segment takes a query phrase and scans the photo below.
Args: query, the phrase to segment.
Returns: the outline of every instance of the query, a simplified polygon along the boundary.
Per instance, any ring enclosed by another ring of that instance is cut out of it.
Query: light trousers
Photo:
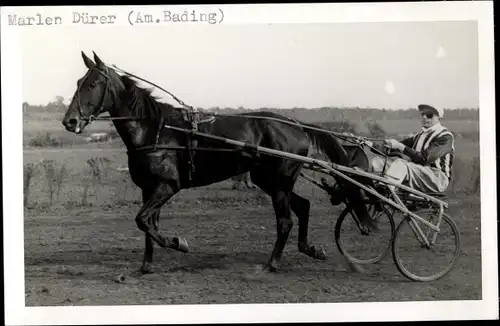
[[[384,165],[381,161],[375,159],[372,165],[374,171],[380,173],[384,172],[384,176],[399,184],[404,184],[409,187],[425,193],[440,192],[444,192],[447,188],[449,184],[449,181],[445,174],[440,170],[433,167],[421,165],[398,158],[392,162],[387,164],[385,172],[383,171]]]

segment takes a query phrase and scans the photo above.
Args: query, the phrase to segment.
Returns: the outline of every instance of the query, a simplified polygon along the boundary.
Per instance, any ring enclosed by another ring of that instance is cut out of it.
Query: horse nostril
[[[68,125],[72,127],[75,127],[76,126],[78,122],[77,119],[71,119],[68,121]]]

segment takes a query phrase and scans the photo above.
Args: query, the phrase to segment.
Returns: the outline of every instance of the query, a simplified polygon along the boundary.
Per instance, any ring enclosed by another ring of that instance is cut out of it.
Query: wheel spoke
[[[367,208],[372,217],[376,218],[380,227],[379,232],[375,233],[369,232],[365,232],[359,225],[353,212],[347,208],[342,212],[335,226],[335,241],[340,252],[352,262],[360,264],[371,264],[380,262],[390,252],[392,239],[395,231],[395,225],[392,216],[387,209],[377,212],[373,204]]]
[[[440,230],[437,235],[435,243],[430,245],[423,245],[414,232],[410,227],[409,219],[403,220],[396,231],[393,246],[393,257],[399,271],[408,278],[417,281],[431,281],[439,279],[449,273],[455,262],[459,254],[460,242],[460,236],[456,224],[452,221],[450,217],[444,214],[440,226]],[[433,232],[423,232],[432,238],[434,238]],[[420,228],[428,227],[423,224],[419,224]],[[432,239],[428,239],[430,244]]]

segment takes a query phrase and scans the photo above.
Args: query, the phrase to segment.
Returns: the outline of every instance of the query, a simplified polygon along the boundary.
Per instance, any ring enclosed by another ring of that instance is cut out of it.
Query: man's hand
[[[405,147],[405,145],[398,141],[394,139],[386,139],[388,140],[384,140],[384,145],[385,145],[393,149],[397,149],[398,150],[403,151]]]
[[[366,145],[370,147],[373,147],[373,142],[365,140],[364,143]]]

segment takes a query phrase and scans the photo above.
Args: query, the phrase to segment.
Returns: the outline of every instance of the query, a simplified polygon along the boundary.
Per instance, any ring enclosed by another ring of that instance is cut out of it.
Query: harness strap
[[[161,116],[156,136],[154,147],[153,147],[155,152],[156,150],[158,145],[159,139],[160,134],[163,129],[165,124],[164,125],[164,120],[165,120],[163,116]]]
[[[179,99],[174,95],[163,88],[152,82],[146,80],[133,74],[126,71],[120,68],[113,64],[112,67],[117,70],[125,74],[140,80],[158,88],[168,94],[173,98],[179,103],[183,106],[191,109],[195,109],[191,106],[187,105],[182,101]]]
[[[186,143],[188,154],[188,163],[190,167],[188,172],[188,176],[189,182],[192,182],[196,170],[194,162],[194,157],[197,153],[193,149],[197,147],[198,143],[196,139],[194,139],[194,133],[198,131],[198,124],[200,123],[199,112],[193,108],[186,113],[186,119],[190,125],[190,128],[193,133],[186,134],[187,138]]]
[[[219,114],[207,113],[211,117],[200,121],[200,113],[193,107],[186,104],[174,95],[158,85],[144,79],[128,72],[112,64],[113,68],[125,74],[147,83],[159,89],[168,94],[180,104],[184,107],[183,114],[184,120],[186,120],[190,125],[191,132],[187,133],[186,147],[188,152],[187,160],[190,167],[188,171],[189,182],[192,183],[192,178],[195,172],[194,157],[196,151],[192,149],[197,147],[197,141],[194,136],[198,131],[198,124],[206,122],[213,122]],[[294,125],[307,129],[314,130],[334,135],[339,138],[349,142],[365,145],[385,156],[384,171],[389,157],[375,148],[367,144],[366,141],[380,141],[380,139],[354,136],[353,134],[340,133],[315,127],[305,124],[300,123],[296,120],[292,118],[288,118],[288,121],[271,117],[264,117],[249,115],[245,117],[251,118],[271,120],[277,120],[283,123]],[[161,117],[153,149],[156,151],[158,144],[161,132],[165,126],[163,117]],[[108,119],[113,120],[117,118],[106,117],[101,120]],[[134,117],[126,117],[125,119],[136,118]],[[103,97],[101,107],[104,102],[104,95]],[[258,151],[254,154],[258,155]],[[231,115],[223,115],[226,116],[233,116]]]

